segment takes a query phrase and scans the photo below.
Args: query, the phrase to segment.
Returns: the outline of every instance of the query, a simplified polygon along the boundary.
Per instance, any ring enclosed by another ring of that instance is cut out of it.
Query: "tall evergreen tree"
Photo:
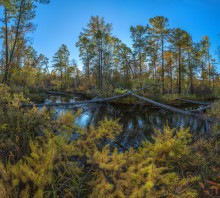
[[[206,78],[207,80],[208,78],[209,84],[210,86],[211,82],[211,61],[210,48],[211,44],[208,36],[204,36],[200,42],[201,48],[201,60],[202,66],[201,71],[202,69],[202,74],[203,84]]]
[[[104,18],[100,18],[99,16],[92,16],[89,23],[88,22],[87,28],[83,28],[83,31],[80,33],[79,40],[77,43],[77,47],[79,47],[81,59],[83,60],[84,65],[86,65],[87,71],[87,75],[90,76],[91,70],[95,71],[94,74],[97,73],[96,81],[99,90],[102,90],[103,86],[103,81],[104,79],[103,74],[104,70],[109,70],[111,65],[112,43],[112,39],[111,35],[112,25],[108,23],[105,22]]]
[[[182,58],[182,54],[183,50],[187,48],[189,45],[191,38],[189,34],[185,31],[179,28],[174,28],[171,33],[170,38],[169,40],[176,49],[178,54],[178,93],[181,94],[182,90],[182,83],[183,71]]]
[[[1,36],[3,39],[4,48],[5,60],[4,59],[5,65],[4,74],[2,82],[5,83],[9,84],[10,80],[11,70],[14,65],[18,64],[16,61],[16,52],[19,51],[19,43],[21,40],[25,41],[25,38],[26,34],[34,30],[34,26],[32,22],[32,20],[35,16],[36,12],[37,3],[49,3],[49,0],[10,0],[6,1],[2,1],[0,5],[1,6],[3,7],[4,11],[4,16],[1,21],[3,22],[2,30],[1,32]]]
[[[140,78],[142,76],[143,64],[145,62],[146,58],[146,38],[147,28],[143,26],[139,25],[135,27],[131,26],[130,30],[131,34],[131,37],[133,42],[132,46],[133,45],[135,59],[137,60],[137,65],[139,65],[139,74]]]
[[[150,18],[149,21],[151,26],[148,29],[150,34],[152,38],[157,40],[160,41],[161,49],[161,55],[162,75],[161,73],[162,81],[162,88],[163,94],[165,90],[164,83],[164,68],[165,70],[164,61],[164,49],[165,43],[168,38],[169,32],[170,32],[169,27],[169,23],[168,18],[161,16],[157,16],[153,18]]]
[[[66,88],[67,76],[68,67],[70,66],[69,61],[70,52],[69,51],[66,45],[62,44],[60,48],[58,50],[53,57],[53,65],[56,70],[60,73],[61,83],[61,89],[64,85],[64,88]]]

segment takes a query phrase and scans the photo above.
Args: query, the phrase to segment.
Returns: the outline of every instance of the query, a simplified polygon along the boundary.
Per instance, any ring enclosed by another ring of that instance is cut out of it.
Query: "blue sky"
[[[211,42],[211,51],[213,55],[216,50],[217,46],[220,46],[220,27],[219,23],[220,19],[220,0],[51,0],[50,4],[46,5],[40,5],[37,10],[37,15],[34,21],[35,24],[37,24],[37,28],[33,35],[33,46],[38,52],[46,55],[50,60],[61,44],[66,44],[71,52],[71,58],[74,58],[81,67],[81,63],[78,54],[78,49],[75,47],[79,34],[88,23],[91,17],[96,15],[104,17],[106,22],[113,24],[113,34],[129,46],[131,46],[130,32],[129,31],[130,26],[141,25],[147,25],[149,18],[157,16],[164,16],[169,19],[170,27],[174,28],[178,27],[184,29],[192,35],[194,41],[198,41],[205,35],[209,35]]]

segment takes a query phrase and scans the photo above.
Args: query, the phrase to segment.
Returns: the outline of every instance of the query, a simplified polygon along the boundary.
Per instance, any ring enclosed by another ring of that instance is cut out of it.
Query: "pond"
[[[107,103],[101,104],[86,104],[75,106],[64,106],[54,107],[55,114],[58,115],[67,111],[71,111],[76,112],[76,107],[82,109],[81,115],[77,118],[76,122],[79,126],[84,127],[88,127],[92,125],[96,126],[98,122],[105,118],[112,119],[119,119],[119,121],[123,126],[123,132],[118,136],[117,141],[122,145],[124,149],[131,147],[137,147],[139,143],[146,139],[149,139],[156,129],[162,129],[166,125],[172,128],[186,127],[190,127],[191,132],[195,134],[200,134],[205,132],[205,123],[195,118],[189,117],[184,116],[179,114],[169,112],[158,108],[154,108],[148,105],[147,106],[143,103],[136,105],[115,105]],[[57,102],[72,102],[85,100],[79,95],[71,95],[65,96],[51,95],[47,95],[44,102],[46,103]],[[198,108],[197,104],[192,106],[183,108],[184,109],[194,109]]]

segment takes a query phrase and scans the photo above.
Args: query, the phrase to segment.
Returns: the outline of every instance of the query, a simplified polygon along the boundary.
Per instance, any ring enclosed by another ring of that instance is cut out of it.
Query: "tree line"
[[[211,44],[208,36],[204,36],[199,42],[194,42],[191,35],[187,32],[179,28],[170,28],[168,18],[162,16],[158,16],[149,19],[149,24],[145,26],[141,25],[131,26],[130,30],[132,42],[132,48],[129,47],[116,37],[112,36],[112,25],[109,23],[105,23],[104,18],[97,17],[91,17],[89,24],[80,34],[79,39],[76,46],[80,49],[80,56],[84,65],[85,77],[89,81],[91,77],[96,79],[97,86],[101,91],[105,83],[106,79],[111,78],[116,79],[123,79],[124,82],[128,82],[134,79],[145,80],[151,80],[155,82],[160,82],[162,86],[162,93],[182,93],[184,90],[193,95],[195,88],[195,84],[197,83],[214,87],[215,82],[219,79],[215,64],[216,60],[211,56],[210,51]]]
[[[70,53],[66,45],[62,44],[52,59],[52,68],[50,68],[49,60],[44,54],[38,54],[31,44],[28,34],[34,31],[35,27],[33,20],[35,16],[38,3],[48,4],[48,0],[33,1],[29,0],[17,0],[15,1],[1,1],[1,7],[4,16],[1,19],[2,25],[1,30],[1,36],[3,43],[0,59],[0,72],[1,82],[10,85],[10,83],[18,85],[25,86],[30,82],[36,86],[40,84],[45,87],[53,87],[60,89],[76,88],[81,86],[87,89],[103,92],[109,88],[109,79],[121,83],[126,87],[131,88],[135,83],[141,86],[146,82],[161,83],[161,93],[183,93],[194,94],[196,87],[212,87],[212,92],[219,82],[219,75],[216,66],[217,61],[212,56],[210,51],[211,45],[209,37],[205,36],[198,42],[194,42],[191,35],[186,31],[179,28],[174,28],[170,27],[168,18],[161,16],[150,18],[147,25],[130,26],[130,31],[132,43],[132,47],[129,47],[113,34],[113,27],[111,23],[106,23],[103,17],[96,16],[92,16],[89,22],[79,35],[76,46],[79,50],[81,62],[84,64],[81,72],[75,60],[70,60]]]

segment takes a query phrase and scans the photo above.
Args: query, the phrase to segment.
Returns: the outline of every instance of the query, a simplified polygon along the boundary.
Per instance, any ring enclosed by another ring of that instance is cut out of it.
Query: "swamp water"
[[[66,106],[52,107],[55,111],[55,115],[57,115],[70,111],[76,112],[76,108],[82,109],[81,115],[77,118],[76,122],[79,126],[84,127],[88,127],[92,125],[96,126],[98,122],[105,118],[112,119],[119,119],[119,123],[123,125],[123,129],[122,133],[118,136],[117,141],[124,149],[131,147],[137,147],[139,143],[146,139],[149,139],[152,134],[153,134],[155,129],[162,129],[166,125],[172,128],[189,127],[191,132],[196,134],[200,134],[205,132],[205,123],[195,118],[185,116],[160,109],[149,106],[144,105],[144,103],[136,105],[120,105],[122,104],[114,105],[110,104],[106,102],[101,104],[84,104],[76,106]],[[67,96],[50,95],[46,95],[44,103],[59,102],[72,102],[85,100],[79,95],[72,94]],[[197,109],[199,105],[194,105],[183,109],[187,110]]]

